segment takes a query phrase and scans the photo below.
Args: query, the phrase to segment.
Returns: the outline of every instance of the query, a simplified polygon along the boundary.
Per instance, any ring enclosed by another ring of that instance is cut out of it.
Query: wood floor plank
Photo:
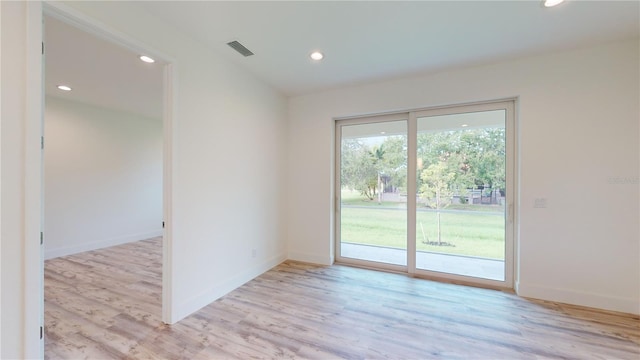
[[[110,248],[49,260],[45,264],[45,357],[49,359],[407,359],[640,359],[640,320],[637,316],[544,301],[521,298],[509,292],[483,289],[416,279],[406,276],[342,266],[317,266],[291,261],[283,263],[174,325],[166,325],[161,322],[162,251],[160,237]]]

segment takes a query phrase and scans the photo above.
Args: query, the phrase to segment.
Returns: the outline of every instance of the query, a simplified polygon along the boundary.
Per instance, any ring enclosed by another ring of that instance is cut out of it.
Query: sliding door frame
[[[414,269],[416,276],[466,283],[470,283],[493,288],[506,288],[510,289],[514,288],[515,228],[514,214],[515,204],[515,142],[515,100],[506,100],[464,105],[457,105],[448,107],[429,109],[411,112],[411,120],[417,128],[417,118],[480,112],[498,110],[505,110],[505,169],[506,181],[505,186],[506,190],[505,199],[505,229],[504,280],[502,281],[419,269]],[[416,246],[416,236],[415,232],[408,242]],[[413,149],[409,148],[410,153],[417,157],[415,146]],[[408,225],[415,230],[415,218],[414,223]],[[414,251],[411,255],[415,260],[416,252]],[[414,179],[417,172],[413,171]],[[414,194],[417,189],[413,187]]]
[[[337,263],[404,273],[413,276],[498,289],[513,289],[516,271],[517,235],[518,182],[516,167],[517,152],[516,135],[516,98],[425,108],[386,114],[357,117],[335,118],[335,164],[334,178],[335,184],[335,213],[334,222],[335,258]],[[461,275],[416,269],[416,197],[407,195],[407,265],[404,266],[342,257],[341,252],[341,162],[342,128],[344,126],[395,121],[407,121],[407,194],[417,194],[417,118],[422,117],[488,111],[505,109],[505,152],[506,156],[505,239],[504,281],[493,280]]]
[[[335,232],[334,237],[335,241],[335,260],[339,263],[349,264],[361,267],[381,269],[389,271],[407,273],[407,266],[362,260],[350,258],[346,258],[341,255],[341,240],[340,236],[341,232],[341,171],[342,127],[352,125],[370,124],[397,121],[409,121],[409,112],[400,112],[398,113],[359,117],[335,119],[335,203]],[[407,181],[409,178],[409,173],[407,173]]]

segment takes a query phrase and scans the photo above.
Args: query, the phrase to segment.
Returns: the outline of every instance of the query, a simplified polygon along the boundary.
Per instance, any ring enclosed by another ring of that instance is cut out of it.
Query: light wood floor
[[[640,359],[640,319],[634,316],[553,303],[526,300],[509,293],[415,279],[406,276],[341,266],[322,267],[292,262],[282,264],[176,324],[171,326],[163,325],[160,318],[161,276],[161,240],[158,238],[46,261],[45,266],[45,354],[48,359],[139,359],[309,358],[320,359],[351,358],[432,359]]]

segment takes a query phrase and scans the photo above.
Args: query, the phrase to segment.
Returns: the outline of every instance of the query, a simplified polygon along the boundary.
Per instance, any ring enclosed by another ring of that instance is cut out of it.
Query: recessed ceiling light
[[[148,56],[144,55],[143,55],[139,57],[143,62],[150,63],[154,63],[155,61],[154,59]]]
[[[318,61],[319,60],[323,59],[324,55],[320,52],[316,51],[310,54],[311,59]]]
[[[468,124],[462,124],[461,127],[468,127]]]
[[[558,5],[564,2],[566,0],[543,0],[543,6],[546,7],[553,7]]]
[[[381,131],[381,132],[379,133],[383,135],[387,133],[385,131]]]
[[[56,87],[60,90],[65,91],[70,91],[72,90],[71,87],[70,87],[66,85],[59,85]]]

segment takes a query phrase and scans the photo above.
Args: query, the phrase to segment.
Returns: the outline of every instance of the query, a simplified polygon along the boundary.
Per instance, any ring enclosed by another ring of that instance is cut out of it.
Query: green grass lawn
[[[504,259],[504,215],[483,214],[469,209],[470,214],[458,213],[441,213],[442,241],[452,244],[453,246],[424,245],[423,241],[437,242],[437,216],[435,212],[417,211],[417,235],[416,244],[418,250],[499,259]],[[389,207],[405,207],[405,204],[392,203],[385,206],[376,208],[377,202],[373,204],[368,208],[353,208],[343,206],[341,212],[341,240],[347,242],[402,248],[406,248],[406,211],[389,209]],[[343,205],[354,205],[361,206],[357,199],[349,201],[343,198]],[[500,207],[493,211],[501,211]]]
[[[392,202],[384,202],[378,203],[377,198],[373,200],[370,200],[362,195],[355,191],[346,190],[342,190],[341,195],[341,204],[345,205],[356,206],[386,207],[397,208],[406,208],[406,203]]]
[[[354,206],[382,207],[399,208],[406,208],[406,203],[402,202],[384,202],[378,203],[377,198],[373,200],[368,199],[356,191],[348,190],[342,190],[341,195],[341,204],[345,205]],[[504,212],[504,206],[500,205],[489,205],[467,204],[451,204],[445,208],[448,210],[463,210],[483,212]],[[423,206],[423,204],[418,204],[419,206]]]

